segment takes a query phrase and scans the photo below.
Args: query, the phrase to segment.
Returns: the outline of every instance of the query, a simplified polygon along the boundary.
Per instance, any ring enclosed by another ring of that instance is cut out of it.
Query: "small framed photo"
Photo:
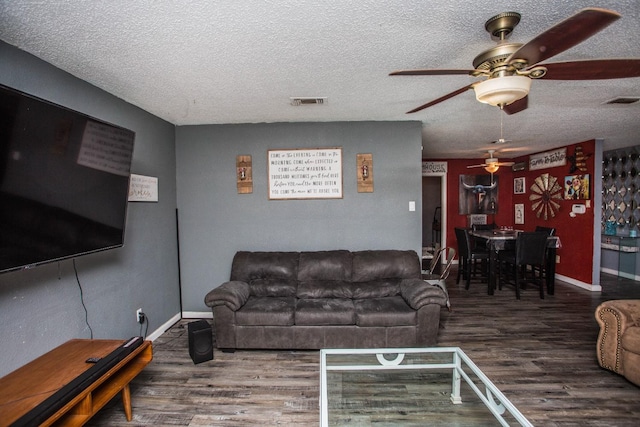
[[[514,223],[517,224],[524,224],[524,204],[515,204],[514,207]]]
[[[518,178],[514,178],[514,194],[525,194],[525,177],[520,177]]]

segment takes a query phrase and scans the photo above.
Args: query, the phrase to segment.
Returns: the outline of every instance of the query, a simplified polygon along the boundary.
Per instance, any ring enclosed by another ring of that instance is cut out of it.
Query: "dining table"
[[[518,234],[524,230],[509,229],[477,230],[469,229],[469,235],[486,243],[489,254],[488,295],[493,295],[496,287],[498,274],[497,265],[498,253],[508,247],[514,248]],[[549,236],[547,240],[547,248],[545,260],[545,284],[549,295],[554,295],[556,253],[556,250],[561,247],[561,242],[559,236]]]

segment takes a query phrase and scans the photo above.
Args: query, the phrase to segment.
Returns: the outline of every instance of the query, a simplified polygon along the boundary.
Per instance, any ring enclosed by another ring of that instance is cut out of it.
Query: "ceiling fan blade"
[[[417,70],[401,70],[392,72],[388,75],[393,76],[413,76],[446,75],[477,75],[485,73],[481,70],[451,69],[419,69]]]
[[[407,112],[406,114],[409,114],[417,112],[454,97],[460,94],[465,92],[471,88],[476,84],[473,83],[450,93],[439,98]]]
[[[640,77],[640,59],[600,59],[596,60],[590,60],[563,62],[550,63],[542,65],[548,70],[542,79],[559,80],[588,80],[611,79]]]
[[[528,108],[528,96],[525,96],[525,97],[513,102],[513,103],[504,106],[503,109],[504,112],[509,115],[515,114]]]
[[[484,167],[489,166],[486,163],[485,164],[469,165],[466,167],[469,168]]]
[[[589,38],[609,25],[622,16],[618,13],[610,10],[598,8],[588,8],[580,11],[574,15],[547,30],[519,48],[519,49],[509,56],[505,62],[509,63],[517,59],[526,60],[529,67],[554,56],[576,45]]]
[[[513,166],[514,164],[514,162],[498,162],[493,164],[501,167],[504,166]]]

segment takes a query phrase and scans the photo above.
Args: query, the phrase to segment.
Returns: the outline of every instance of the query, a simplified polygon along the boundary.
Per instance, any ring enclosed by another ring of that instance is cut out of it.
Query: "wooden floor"
[[[530,287],[523,291],[521,300],[516,300],[513,289],[504,289],[491,296],[487,295],[485,284],[473,283],[467,292],[461,284],[456,286],[454,270],[448,282],[453,311],[442,311],[438,346],[460,346],[523,414],[536,426],[637,426],[640,422],[640,389],[614,373],[601,369],[596,362],[595,345],[598,329],[594,316],[595,307],[604,300],[627,298],[640,299],[640,283],[607,275],[602,276],[603,292],[593,293],[556,281],[556,294],[541,300],[536,289]],[[319,420],[319,359],[317,351],[238,351],[232,354],[215,351],[214,360],[194,365],[189,357],[186,330],[187,320],[182,320],[154,342],[154,359],[132,383],[133,421],[127,424],[120,399],[116,398],[87,425],[92,426],[234,426],[317,425]],[[432,419],[423,419],[422,425],[440,425]]]

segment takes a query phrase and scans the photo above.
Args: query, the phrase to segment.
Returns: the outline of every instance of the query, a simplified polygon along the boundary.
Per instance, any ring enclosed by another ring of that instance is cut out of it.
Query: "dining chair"
[[[488,224],[474,224],[470,227],[474,231],[489,231],[494,230],[498,228],[496,222]],[[478,246],[486,244],[486,240],[472,236],[471,237],[472,247],[479,247],[479,249],[484,248],[484,246]]]
[[[497,228],[497,224],[493,223],[489,224],[474,224],[473,223],[472,228],[474,231],[479,230],[493,230]]]
[[[423,280],[446,280],[449,276],[452,264],[456,254],[456,250],[452,247],[444,247],[439,250],[438,260],[443,252],[447,251],[446,258],[446,263],[441,273],[428,273],[422,275]],[[431,270],[435,270],[435,267]]]
[[[545,232],[520,232],[516,238],[515,247],[515,251],[502,251],[498,254],[499,264],[505,266],[505,270],[501,269],[499,276],[499,290],[504,282],[515,286],[516,298],[520,300],[520,290],[522,285],[529,282],[539,285],[540,298],[544,300],[544,265],[548,234]],[[525,266],[533,266],[538,268],[528,270]],[[514,282],[509,282],[510,278]]]
[[[428,268],[428,269],[422,271],[422,275],[429,274],[434,274],[436,269],[438,265],[443,252],[448,248],[444,247],[438,247],[434,252],[433,257]]]
[[[424,280],[432,285],[440,288],[444,291],[447,296],[446,302],[446,306],[449,311],[451,311],[451,306],[445,281],[448,277],[450,273],[451,267],[456,254],[456,250],[451,247],[447,248],[442,248],[442,251],[447,251],[447,260],[446,264],[444,268],[440,274],[422,274],[423,281]]]
[[[481,275],[482,278],[489,278],[486,272],[489,256],[489,251],[481,246],[472,245],[471,237],[468,230],[463,228],[456,228],[454,229],[458,245],[458,256],[459,262],[456,283],[457,285],[460,281],[461,276],[466,280],[465,289],[469,289],[472,275],[475,277],[476,273],[476,262],[479,261],[483,264]]]
[[[548,236],[554,236],[556,231],[556,229],[551,227],[537,226],[536,225],[535,231],[538,232],[543,232],[547,233]],[[545,260],[545,264],[543,265],[543,269],[545,268],[546,264],[546,257]],[[537,267],[533,266],[530,268],[537,269]],[[545,258],[546,256],[546,250],[545,252]],[[545,276],[546,274],[546,269],[545,271]]]
[[[554,236],[556,231],[555,228],[550,227],[536,226],[535,231],[538,232],[543,232],[547,233],[548,236]]]

